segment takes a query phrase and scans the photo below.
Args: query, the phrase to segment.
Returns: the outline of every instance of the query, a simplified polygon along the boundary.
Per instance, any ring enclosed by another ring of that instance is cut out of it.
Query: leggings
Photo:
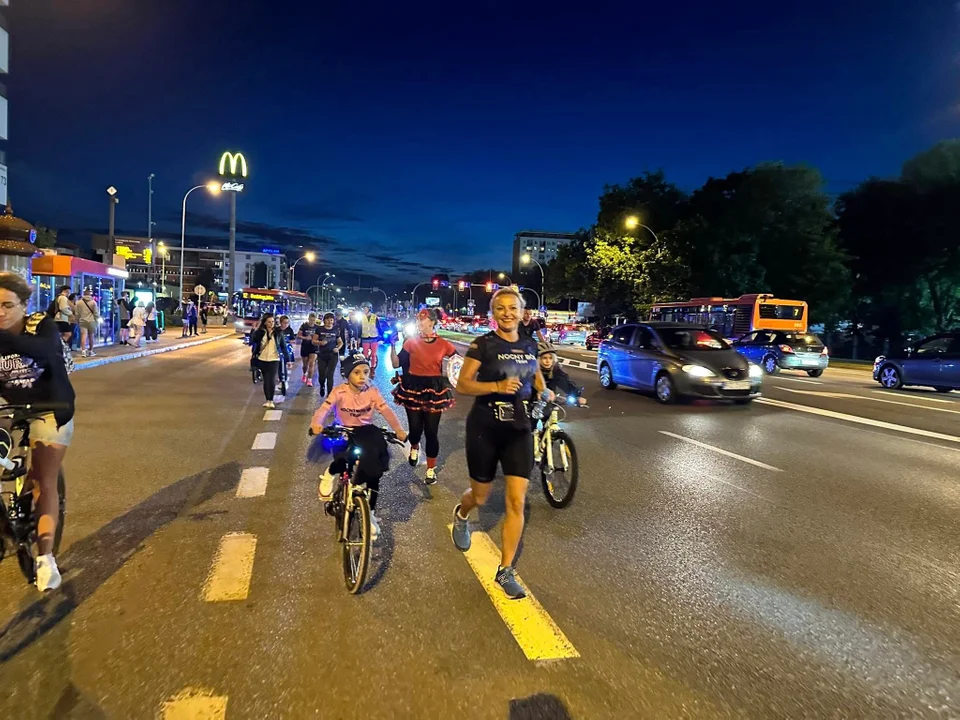
[[[327,356],[318,353],[316,362],[317,366],[318,382],[319,387],[326,395],[332,391],[335,380],[335,372],[339,358],[335,352]]]
[[[262,371],[263,377],[263,385],[264,395],[267,401],[273,401],[276,391],[280,365],[280,361],[264,361],[257,359],[255,361]]]
[[[429,412],[422,410],[414,410],[407,408],[406,412],[408,421],[409,435],[408,439],[411,447],[418,447],[422,436],[426,434],[426,444],[425,451],[428,458],[437,458],[439,454],[439,444],[438,433],[441,416],[440,412]]]
[[[158,333],[156,320],[146,320],[145,333],[147,340],[157,340],[158,336]]]
[[[363,354],[367,357],[370,362],[371,370],[373,370],[377,367],[378,359],[378,353],[379,339],[363,339],[362,344],[362,348]]]

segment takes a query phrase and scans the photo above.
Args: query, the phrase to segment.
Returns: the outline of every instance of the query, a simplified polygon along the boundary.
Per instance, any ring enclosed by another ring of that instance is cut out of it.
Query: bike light
[[[346,437],[341,435],[333,437],[327,435],[323,435],[321,441],[321,446],[323,450],[331,454],[341,452],[346,447],[347,441]]]
[[[763,376],[763,371],[760,366],[753,364],[749,364],[749,376],[752,378],[759,378]]]
[[[682,366],[682,371],[696,378],[705,378],[714,376],[713,371],[701,365],[690,364]]]
[[[579,399],[575,396],[568,396],[566,400],[567,404],[570,405],[576,405],[578,400]]]

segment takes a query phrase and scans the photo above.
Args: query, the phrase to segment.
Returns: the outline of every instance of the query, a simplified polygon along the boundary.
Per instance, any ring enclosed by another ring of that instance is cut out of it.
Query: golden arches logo
[[[219,167],[219,174],[222,176],[239,177],[246,178],[248,175],[248,169],[247,162],[243,154],[239,152],[234,153],[230,151],[225,151],[220,158]],[[226,173],[228,162],[230,172]]]

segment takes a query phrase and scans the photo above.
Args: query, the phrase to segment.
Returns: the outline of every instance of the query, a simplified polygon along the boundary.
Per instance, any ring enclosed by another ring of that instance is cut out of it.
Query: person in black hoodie
[[[31,458],[28,480],[36,484],[36,510],[38,517],[37,588],[42,591],[54,589],[60,585],[61,577],[52,553],[59,508],[57,481],[63,460],[72,439],[75,395],[67,373],[64,358],[64,347],[57,324],[43,313],[27,314],[27,305],[31,296],[31,288],[19,273],[0,271],[0,392],[1,404],[43,404],[57,409],[34,419],[30,424]]]

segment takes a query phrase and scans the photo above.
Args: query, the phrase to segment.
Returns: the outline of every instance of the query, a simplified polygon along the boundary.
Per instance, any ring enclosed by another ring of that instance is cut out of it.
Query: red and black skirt
[[[440,376],[422,376],[407,374],[400,375],[400,381],[393,389],[394,402],[410,410],[422,410],[430,412],[442,412],[451,408],[455,405],[455,397],[450,383],[446,377]]]

